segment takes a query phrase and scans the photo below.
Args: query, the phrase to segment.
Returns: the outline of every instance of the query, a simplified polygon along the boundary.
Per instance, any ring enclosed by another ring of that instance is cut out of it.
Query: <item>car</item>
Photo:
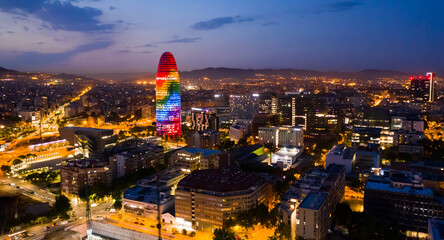
[[[37,233],[32,233],[28,236],[35,236],[36,234]]]

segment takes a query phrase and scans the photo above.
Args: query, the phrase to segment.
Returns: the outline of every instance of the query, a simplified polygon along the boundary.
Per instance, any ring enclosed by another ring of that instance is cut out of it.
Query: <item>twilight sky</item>
[[[261,68],[297,68],[302,69],[352,71],[372,68],[419,72],[431,71],[444,72],[444,1],[438,0],[222,0],[0,0],[0,66],[23,71],[41,71],[81,73],[138,72],[155,72],[161,53],[168,50],[174,54],[180,70],[190,70],[211,67]]]

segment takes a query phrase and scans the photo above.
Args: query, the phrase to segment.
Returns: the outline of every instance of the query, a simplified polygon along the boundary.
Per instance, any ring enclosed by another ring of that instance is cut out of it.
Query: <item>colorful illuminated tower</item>
[[[156,110],[157,132],[158,136],[181,136],[181,109],[180,86],[178,70],[174,57],[169,51],[162,54],[159,62],[156,81]]]

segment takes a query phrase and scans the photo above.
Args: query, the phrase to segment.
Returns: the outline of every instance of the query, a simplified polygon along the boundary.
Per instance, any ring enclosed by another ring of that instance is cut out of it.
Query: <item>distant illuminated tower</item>
[[[178,70],[176,64],[174,57],[169,51],[162,54],[159,62],[156,81],[156,110],[157,132],[158,136],[181,136],[181,108],[180,87]]]
[[[431,72],[428,72],[426,75],[428,80],[430,81],[430,91],[429,89],[430,94],[429,98],[429,102],[432,102],[436,100],[436,96],[435,87],[436,89],[435,73]]]
[[[436,97],[435,90],[436,85],[435,80],[435,73],[430,72],[426,74],[426,78],[422,77],[423,76],[416,77],[412,77],[410,78],[411,82],[411,86],[410,88],[412,101],[417,102],[432,102],[434,101]]]

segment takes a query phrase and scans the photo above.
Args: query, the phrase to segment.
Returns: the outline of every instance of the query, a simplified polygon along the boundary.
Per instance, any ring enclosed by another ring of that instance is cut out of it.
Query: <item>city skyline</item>
[[[442,2],[394,1],[379,2],[369,1],[301,1],[276,3],[219,1],[211,4],[203,4],[198,1],[186,4],[179,1],[173,1],[168,5],[155,2],[136,2],[129,4],[116,1],[15,1],[0,1],[1,20],[0,29],[0,66],[21,71],[34,71],[84,73],[137,72],[154,72],[158,55],[165,51],[175,52],[183,71],[210,67],[265,68],[290,68],[320,70],[356,71],[364,69],[386,69],[410,72],[441,71],[444,61],[439,53],[444,51],[439,41],[443,34],[439,13],[444,7]],[[165,12],[178,17],[167,19]]]

